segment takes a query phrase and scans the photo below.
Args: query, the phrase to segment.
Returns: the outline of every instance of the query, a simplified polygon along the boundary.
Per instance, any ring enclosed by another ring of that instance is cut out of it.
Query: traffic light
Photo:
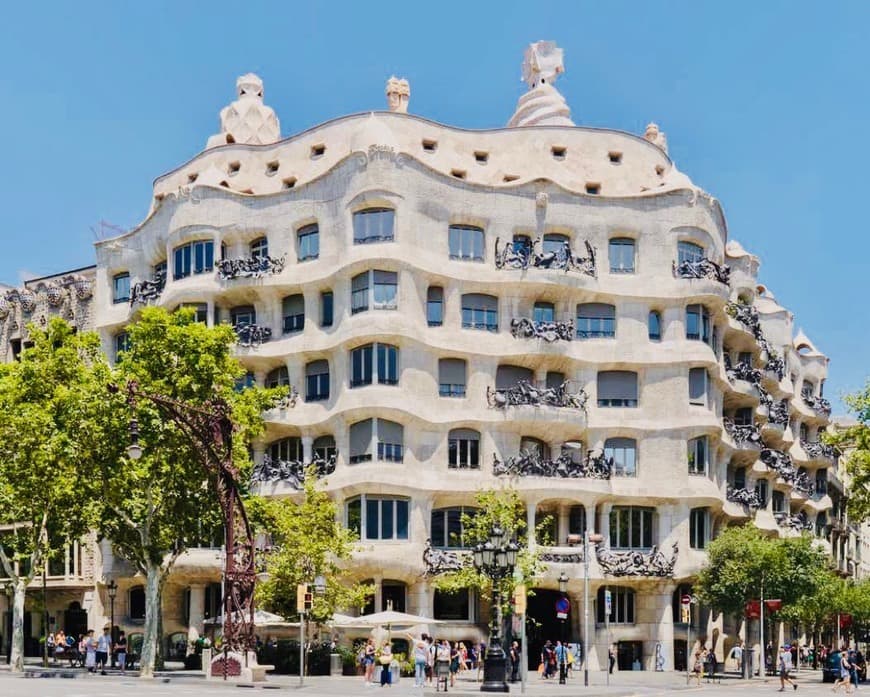
[[[297,587],[297,612],[302,613],[311,611],[313,607],[313,589],[311,585],[305,584],[299,584]]]
[[[313,597],[312,586],[308,585],[304,594],[304,608],[305,612],[311,611],[313,606]]]

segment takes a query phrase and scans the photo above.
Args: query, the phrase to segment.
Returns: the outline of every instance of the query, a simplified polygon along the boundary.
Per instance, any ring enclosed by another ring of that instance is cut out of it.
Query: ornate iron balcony
[[[815,489],[814,484],[810,479],[808,473],[799,471],[796,475],[792,483],[793,489],[804,497],[808,498],[813,496]]]
[[[729,418],[724,418],[723,421],[725,429],[735,443],[760,447],[763,445],[759,427],[755,424],[739,425]]]
[[[253,482],[262,482],[285,481],[297,490],[302,489],[304,484],[306,469],[313,467],[318,478],[331,474],[335,471],[337,452],[330,455],[328,459],[316,456],[307,464],[297,460],[273,460],[269,454],[264,455],[262,462],[254,467],[251,478]]]
[[[431,539],[427,539],[423,554],[423,562],[426,576],[432,576],[459,571],[470,565],[472,560],[470,550],[447,550],[434,548],[431,543]]]
[[[613,459],[604,457],[603,453],[595,456],[588,452],[583,462],[575,462],[568,453],[563,453],[556,459],[545,459],[536,451],[522,451],[517,455],[504,460],[499,460],[497,455],[493,454],[493,473],[497,476],[530,476],[562,478],[610,479],[613,471]]]
[[[762,401],[768,408],[768,419],[770,423],[782,427],[787,426],[789,422],[789,416],[790,412],[789,408],[788,401],[784,399],[778,402],[774,402],[770,396],[766,395],[768,401]]]
[[[152,280],[146,280],[140,281],[134,284],[131,289],[129,301],[130,307],[136,303],[147,304],[156,300],[162,292],[165,286],[166,276],[166,272],[157,272]]]
[[[248,348],[252,347],[255,348],[266,342],[271,338],[272,332],[270,328],[254,324],[243,324],[234,327],[239,345]]]
[[[819,441],[813,441],[801,440],[801,446],[808,456],[814,459],[828,458],[834,460],[838,457],[839,453],[837,449],[833,446]]]
[[[802,394],[802,399],[805,404],[818,413],[828,417],[831,413],[831,404],[827,399],[806,394]]]
[[[760,496],[755,490],[751,490],[744,487],[737,488],[729,486],[726,492],[726,500],[743,505],[753,509],[757,509],[762,507],[763,503]]]
[[[728,302],[725,307],[725,312],[749,330],[757,340],[763,338],[763,333],[761,328],[759,316],[757,311],[753,306],[740,303]]]
[[[813,525],[804,511],[793,515],[786,512],[775,512],[774,517],[780,527],[790,528],[799,531],[812,531]]]
[[[510,406],[521,406],[525,405],[562,407],[585,410],[589,395],[581,388],[569,393],[567,380],[558,387],[546,388],[538,388],[527,380],[520,380],[515,386],[503,389],[493,389],[488,386],[486,394],[488,405],[493,408],[506,408]]]
[[[575,255],[567,239],[558,251],[543,251],[541,237],[534,240],[530,245],[520,245],[513,242],[507,242],[501,249],[499,237],[495,242],[495,268],[500,269],[522,269],[535,268],[571,270],[594,277],[597,275],[596,262],[596,251],[589,242],[585,241],[587,257],[579,257]]]
[[[559,340],[570,341],[574,338],[574,323],[573,319],[566,321],[538,322],[525,318],[515,318],[511,320],[511,333],[514,338],[535,338],[545,340],[548,344]]]
[[[672,270],[675,277],[687,279],[698,279],[707,278],[717,281],[726,285],[730,285],[730,267],[718,264],[707,258],[702,258],[696,261],[686,260],[682,262],[672,262]]]
[[[798,470],[794,467],[791,457],[786,452],[769,448],[763,448],[760,453],[759,458],[769,469],[775,471],[782,479],[788,483],[793,483],[798,475]]]
[[[759,344],[762,348],[763,353],[767,355],[767,359],[763,370],[775,374],[778,380],[782,380],[785,374],[785,361],[765,339],[760,339]]]
[[[760,387],[761,377],[761,371],[744,362],[732,363],[726,352],[724,360],[727,378],[731,381],[742,380],[749,382],[756,387]]]
[[[577,551],[569,552],[547,551],[542,551],[539,555],[539,560],[546,563],[571,564],[578,564],[583,562],[583,555],[582,548]]]
[[[633,576],[672,577],[678,554],[678,545],[676,541],[672,547],[672,554],[669,560],[655,545],[646,553],[639,551],[613,551],[600,545],[596,549],[597,560],[603,572],[608,575],[620,577]]]
[[[216,262],[218,277],[222,280],[230,280],[238,278],[260,278],[268,274],[278,274],[283,271],[285,264],[285,257],[276,258],[265,255],[236,259],[223,259]]]

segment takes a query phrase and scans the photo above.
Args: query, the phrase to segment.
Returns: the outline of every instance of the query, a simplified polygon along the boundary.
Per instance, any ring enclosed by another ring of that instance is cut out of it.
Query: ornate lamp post
[[[223,607],[224,677],[228,674],[229,651],[240,654],[244,662],[256,648],[254,636],[254,589],[256,577],[254,536],[245,511],[238,485],[239,473],[232,460],[232,439],[234,427],[230,415],[230,405],[218,396],[200,405],[192,405],[161,395],[142,391],[134,380],[126,385],[129,406],[134,409],[137,399],[144,399],[154,404],[165,418],[175,424],[196,445],[205,469],[216,476],[217,495],[223,515],[225,534],[225,567],[223,571]],[[133,460],[141,458],[143,451],[139,443],[138,423],[134,413],[130,421],[130,444],[127,449],[128,455]],[[113,385],[113,391],[118,392],[118,387]]]
[[[566,684],[567,672],[567,664],[566,660],[567,652],[566,623],[567,617],[567,612],[565,617],[560,617],[562,649],[560,656],[560,665],[559,684]],[[563,570],[558,579],[559,591],[563,600],[567,598],[567,586],[569,579]]]
[[[114,607],[116,595],[117,595],[118,587],[114,579],[111,579],[107,586],[107,592],[110,603],[110,629],[111,645],[109,648],[111,659],[111,667],[115,668],[115,654],[114,647],[117,639],[115,630],[114,615]]]
[[[501,597],[499,583],[505,578],[511,576],[515,567],[519,548],[513,540],[506,541],[504,531],[496,525],[491,531],[489,540],[473,547],[473,563],[476,570],[490,578],[492,582],[492,602],[490,622],[490,636],[484,663],[484,680],[480,691],[489,692],[508,692],[506,655],[501,643],[500,630],[502,621],[501,606]]]

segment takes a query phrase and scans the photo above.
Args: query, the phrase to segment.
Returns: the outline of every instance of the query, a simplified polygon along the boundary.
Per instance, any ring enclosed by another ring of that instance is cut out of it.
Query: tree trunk
[[[156,670],[164,670],[165,666],[165,661],[166,643],[164,636],[162,604],[164,583],[163,582],[164,576],[158,586],[158,598],[156,606],[157,618],[157,637],[155,663]]]
[[[23,672],[24,666],[24,614],[27,579],[19,577],[14,582],[14,590],[12,610],[12,633],[10,649],[10,671],[15,672]]]
[[[142,654],[140,658],[140,678],[147,679],[152,679],[154,674],[157,644],[159,640],[158,631],[160,608],[160,590],[162,571],[161,564],[148,563],[146,570],[145,597],[145,620],[143,632]]]

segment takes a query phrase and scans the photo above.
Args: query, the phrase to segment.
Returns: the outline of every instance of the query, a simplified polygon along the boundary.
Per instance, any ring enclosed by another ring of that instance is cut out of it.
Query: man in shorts
[[[793,667],[790,646],[781,646],[779,652],[778,664],[781,687],[779,691],[785,691],[785,687],[786,683],[790,684],[795,691],[798,685],[790,679],[789,675]]]

